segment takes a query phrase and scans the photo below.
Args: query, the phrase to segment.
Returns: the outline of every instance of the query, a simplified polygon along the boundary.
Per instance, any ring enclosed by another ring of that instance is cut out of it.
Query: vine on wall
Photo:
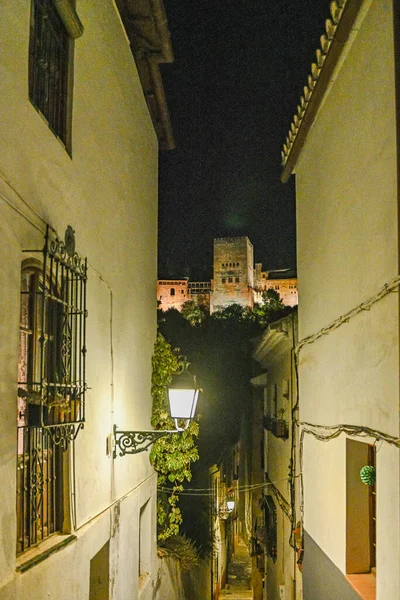
[[[158,540],[162,541],[179,533],[179,527],[182,522],[182,515],[178,504],[179,498],[178,494],[183,490],[183,481],[191,481],[191,464],[199,459],[198,450],[195,444],[199,429],[198,423],[192,420],[186,430],[181,433],[163,437],[155,442],[150,453],[150,460],[158,474],[158,486],[171,486],[171,493],[167,495],[159,492],[157,509],[158,531]],[[183,359],[179,354],[179,349],[174,349],[158,331],[152,361],[152,387],[153,409],[151,422],[154,428],[159,430],[174,429],[174,422],[169,415],[167,389],[173,375],[180,372],[183,366]]]

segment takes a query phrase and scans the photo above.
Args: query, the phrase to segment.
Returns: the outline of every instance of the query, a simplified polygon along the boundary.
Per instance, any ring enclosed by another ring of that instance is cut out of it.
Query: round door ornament
[[[365,485],[369,485],[370,486],[375,484],[376,480],[376,468],[370,465],[366,465],[360,469],[360,476],[361,480]]]

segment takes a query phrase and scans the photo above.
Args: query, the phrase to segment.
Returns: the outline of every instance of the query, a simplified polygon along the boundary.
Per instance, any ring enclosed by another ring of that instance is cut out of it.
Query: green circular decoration
[[[376,481],[376,468],[370,465],[366,465],[360,469],[360,477],[362,482],[366,485],[374,485]]]

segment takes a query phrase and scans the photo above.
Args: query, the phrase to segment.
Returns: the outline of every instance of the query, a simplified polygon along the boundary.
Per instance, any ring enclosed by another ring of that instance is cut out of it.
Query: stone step
[[[235,592],[228,590],[221,590],[220,596],[218,597],[222,598],[226,598],[228,600],[252,600],[253,598],[253,592],[250,590],[242,591],[244,592],[239,591]]]

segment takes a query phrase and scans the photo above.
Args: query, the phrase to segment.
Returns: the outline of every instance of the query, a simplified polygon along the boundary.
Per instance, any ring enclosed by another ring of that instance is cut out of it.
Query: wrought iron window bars
[[[18,395],[25,403],[25,413],[22,411],[23,425],[41,427],[47,432],[56,446],[66,450],[70,441],[74,440],[85,422],[86,362],[86,300],[87,260],[79,257],[75,249],[75,238],[73,229],[69,226],[65,233],[64,241],[60,240],[55,231],[48,225],[46,231],[44,248],[40,250],[25,250],[31,255],[41,253],[43,257],[42,272],[27,289],[23,289],[21,293],[28,305],[27,312],[32,311],[37,322],[36,335],[32,335],[29,322],[26,331],[21,330],[21,338],[26,337],[25,342],[27,352],[37,355],[27,361],[30,362],[18,383]]]
[[[75,237],[71,227],[67,228],[63,242],[52,228],[47,225],[44,246],[41,250],[25,250],[30,257],[23,261],[21,291],[20,336],[20,352],[18,370],[18,426],[17,493],[17,554],[21,553],[60,529],[62,524],[63,504],[63,453],[85,423],[85,394],[87,387],[85,379],[86,340],[86,296],[87,264],[75,251]],[[41,256],[41,260],[36,260],[35,256]]]
[[[70,39],[52,0],[35,0],[32,4],[31,27],[29,53],[29,96],[32,103],[42,114],[47,121],[51,130],[66,144],[68,131],[68,96],[70,92],[69,85],[70,57]]]

